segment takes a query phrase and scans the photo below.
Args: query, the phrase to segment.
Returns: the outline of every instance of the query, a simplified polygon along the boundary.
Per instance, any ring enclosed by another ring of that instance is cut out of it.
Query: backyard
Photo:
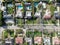
[[[14,37],[14,31],[12,30],[6,30],[2,33],[5,33],[3,34],[4,38],[8,38],[10,35],[10,37]]]

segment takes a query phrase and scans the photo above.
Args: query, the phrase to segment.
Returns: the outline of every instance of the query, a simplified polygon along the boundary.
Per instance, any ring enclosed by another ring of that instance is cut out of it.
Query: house
[[[12,43],[11,39],[7,39],[9,38],[5,39],[5,45],[12,45]]]
[[[32,12],[30,11],[26,11],[26,18],[29,18],[29,20],[32,16]]]
[[[42,2],[40,0],[39,5],[42,5]]]
[[[7,12],[5,11],[3,11],[3,18],[5,14],[6,16],[7,14]]]
[[[4,11],[6,10],[6,7],[5,6],[1,6],[1,10]]]
[[[37,17],[41,17],[41,12],[39,11],[34,13],[36,14],[33,16]]]
[[[56,3],[57,11],[60,12],[60,3]]]
[[[25,41],[29,44],[27,45],[32,45],[32,38],[27,38],[26,36]]]
[[[54,11],[54,16],[56,19],[60,19],[60,16],[58,11]]]
[[[16,44],[19,44],[17,45],[22,44],[23,44],[23,37],[16,37],[15,40]]]
[[[49,9],[47,9],[43,17],[43,19],[50,19],[51,17],[51,13]]]
[[[6,19],[5,22],[7,24],[11,24],[9,23],[14,24],[14,20],[10,19]]]
[[[16,17],[21,18],[23,18],[23,7],[22,3],[15,3],[16,7]]]
[[[23,18],[23,12],[18,10],[16,16],[16,17]]]
[[[5,15],[2,17],[6,20],[4,20],[6,24],[14,24],[14,21],[12,15],[8,14],[10,15]]]
[[[42,37],[34,37],[34,43],[37,44],[42,44]]]
[[[52,40],[53,45],[60,45],[60,41],[58,37],[54,37],[52,38],[53,42]]]
[[[9,14],[7,15],[3,15],[3,18],[7,19],[5,18],[11,18],[13,16]],[[6,13],[5,11],[4,13]]]
[[[42,2],[44,3],[42,3],[43,9],[46,9],[47,5],[46,7],[46,3]]]
[[[50,38],[48,37],[43,37],[43,41],[44,45],[51,45]]]

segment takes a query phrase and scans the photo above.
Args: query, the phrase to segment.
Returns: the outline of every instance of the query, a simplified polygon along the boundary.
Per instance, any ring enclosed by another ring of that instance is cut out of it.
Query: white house
[[[41,16],[41,12],[39,11],[37,12],[36,12],[34,16],[36,17],[40,17]]]
[[[23,15],[23,12],[18,10],[16,16],[17,17],[23,18],[21,17],[23,17],[22,13]]]
[[[33,12],[29,11],[26,11],[26,17],[29,18],[27,17],[32,17],[31,13]]]
[[[14,21],[11,19],[6,19],[5,22],[7,24],[11,24],[9,23],[14,24]]]
[[[28,37],[25,38],[26,42],[29,42],[29,45],[32,45],[32,38],[26,38]]]
[[[46,3],[42,3],[43,8],[46,9]]]
[[[50,38],[48,37],[44,37],[43,39],[44,43],[43,41],[44,45],[51,45],[50,40]]]
[[[8,14],[10,15],[3,15],[3,18],[12,18],[12,15]]]

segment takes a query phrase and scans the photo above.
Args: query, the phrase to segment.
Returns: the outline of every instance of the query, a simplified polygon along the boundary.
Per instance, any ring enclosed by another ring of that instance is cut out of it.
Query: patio
[[[23,37],[21,37],[17,36],[15,39],[15,43],[16,45],[20,45],[21,44],[22,45],[23,43]]]

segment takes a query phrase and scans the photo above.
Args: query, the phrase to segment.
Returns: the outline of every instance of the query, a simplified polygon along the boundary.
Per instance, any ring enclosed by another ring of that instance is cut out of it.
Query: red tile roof
[[[50,19],[51,17],[50,13],[49,15],[45,15],[44,14],[43,19]]]
[[[41,44],[42,40],[42,37],[35,37],[34,40],[35,43],[40,44]]]
[[[56,44],[60,44],[60,41],[58,37],[53,37],[53,43]]]
[[[17,37],[15,40],[16,43],[18,44],[22,44],[23,42],[23,37]]]

